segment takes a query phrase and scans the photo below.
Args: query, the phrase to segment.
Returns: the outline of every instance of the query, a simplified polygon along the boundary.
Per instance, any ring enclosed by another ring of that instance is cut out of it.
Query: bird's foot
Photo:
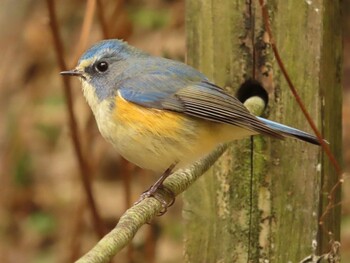
[[[160,185],[157,187],[152,186],[151,188],[146,191],[142,193],[138,200],[134,203],[134,205],[138,204],[145,199],[151,197],[155,198],[155,199],[161,203],[162,209],[159,213],[158,216],[160,216],[166,213],[168,208],[172,206],[175,202],[175,194],[168,188],[163,185]],[[165,197],[170,197],[168,198],[163,198]]]
[[[138,204],[142,201],[147,198],[152,197],[159,201],[162,205],[162,209],[158,215],[159,216],[160,216],[166,213],[168,208],[174,204],[175,200],[175,194],[168,188],[163,185],[164,180],[170,175],[172,171],[176,164],[176,163],[169,167],[155,183],[155,184],[151,186],[148,190],[141,194],[140,198],[138,200],[134,205]],[[163,198],[168,196],[169,197],[170,195],[170,200],[166,200]]]

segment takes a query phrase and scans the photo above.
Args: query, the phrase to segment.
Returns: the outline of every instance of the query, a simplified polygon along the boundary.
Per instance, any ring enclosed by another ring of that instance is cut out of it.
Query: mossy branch
[[[100,240],[93,248],[76,262],[79,263],[98,263],[107,262],[123,248],[130,243],[135,234],[142,225],[148,222],[162,211],[162,206],[160,202],[154,198],[147,198],[138,204],[133,206],[125,212],[114,229]],[[165,187],[173,192],[177,196],[188,188],[204,173],[208,170],[223,153],[226,149],[227,145],[220,146],[212,153],[187,169],[177,171],[167,178],[164,183]],[[159,190],[158,196],[164,200],[168,200],[172,197],[165,191]]]

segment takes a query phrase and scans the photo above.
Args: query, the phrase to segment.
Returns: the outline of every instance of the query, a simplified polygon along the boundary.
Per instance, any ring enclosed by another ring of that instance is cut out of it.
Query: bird
[[[77,76],[81,80],[83,93],[95,117],[100,133],[124,158],[138,166],[162,174],[160,178],[145,192],[141,196],[140,201],[148,197],[155,196],[157,189],[162,188],[164,180],[175,171],[189,166],[215,149],[218,145],[254,135],[260,134],[279,139],[291,137],[316,145],[320,144],[317,138],[310,134],[264,118],[255,116],[235,97],[227,93],[220,87],[208,79],[205,75],[194,68],[181,62],[151,55],[130,45],[124,41],[116,39],[109,39],[100,41],[87,50],[80,58],[75,69],[60,72],[65,76]],[[166,207],[162,199],[161,204]]]

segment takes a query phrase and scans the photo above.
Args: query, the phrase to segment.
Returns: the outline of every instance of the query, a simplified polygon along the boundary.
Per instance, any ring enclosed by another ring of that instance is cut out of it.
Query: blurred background
[[[46,1],[26,0],[0,0],[0,201],[0,262],[71,262],[94,245],[99,239],[92,222],[82,185],[75,151],[73,147],[62,80],[52,39]],[[150,53],[185,61],[185,28],[184,21],[185,5],[184,0],[100,0],[96,6],[90,4],[95,1],[71,0],[54,1],[67,69],[74,68],[77,59],[84,49],[84,42],[88,45],[106,37],[120,38]],[[75,114],[79,115],[77,122],[79,139],[82,145],[84,155],[90,159],[87,165],[93,180],[92,188],[99,213],[106,231],[112,228],[122,214],[157,177],[150,173],[143,171],[121,159],[113,149],[101,137],[82,94],[78,79],[71,80]],[[130,247],[123,250],[118,257],[118,262],[159,262],[163,263],[182,262],[182,243],[181,198],[177,198],[176,204],[163,216],[142,227]],[[343,85],[344,89],[343,116],[344,165],[348,172],[350,168],[350,0],[342,1],[343,9],[344,51]],[[343,262],[350,262],[350,179],[346,178],[343,190],[342,241]],[[87,19],[94,8],[96,11],[92,21]]]

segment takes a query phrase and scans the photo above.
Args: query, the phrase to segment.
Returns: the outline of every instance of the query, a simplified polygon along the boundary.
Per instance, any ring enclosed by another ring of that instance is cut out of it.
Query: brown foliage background
[[[61,78],[53,45],[46,1],[24,0],[20,1],[2,0],[0,15],[0,94],[0,262],[72,262],[99,240],[94,228],[81,184],[78,167],[71,140]],[[185,60],[185,49],[184,0],[139,0],[119,1],[101,0],[103,10],[96,4],[91,27],[80,36],[88,1],[77,0],[73,1],[61,0],[55,2],[58,21],[68,67],[73,69],[77,59],[84,49],[82,38],[86,40],[88,46],[107,35],[113,38],[123,38],[132,44],[153,54],[180,60]],[[113,149],[99,135],[94,121],[82,95],[78,80],[73,80],[74,111],[77,117],[79,137],[92,175],[92,190],[105,230],[112,228],[120,216],[157,177],[150,173],[143,171],[121,159]],[[131,246],[118,255],[118,262],[182,262],[181,198],[177,198],[176,204],[168,213],[142,228],[135,238]],[[343,0],[344,20],[344,102],[343,106],[344,164],[348,171],[350,167],[350,21],[350,5]],[[350,181],[347,177],[344,184],[342,247],[344,262],[350,261]],[[100,16],[99,12],[104,15],[104,27]]]

